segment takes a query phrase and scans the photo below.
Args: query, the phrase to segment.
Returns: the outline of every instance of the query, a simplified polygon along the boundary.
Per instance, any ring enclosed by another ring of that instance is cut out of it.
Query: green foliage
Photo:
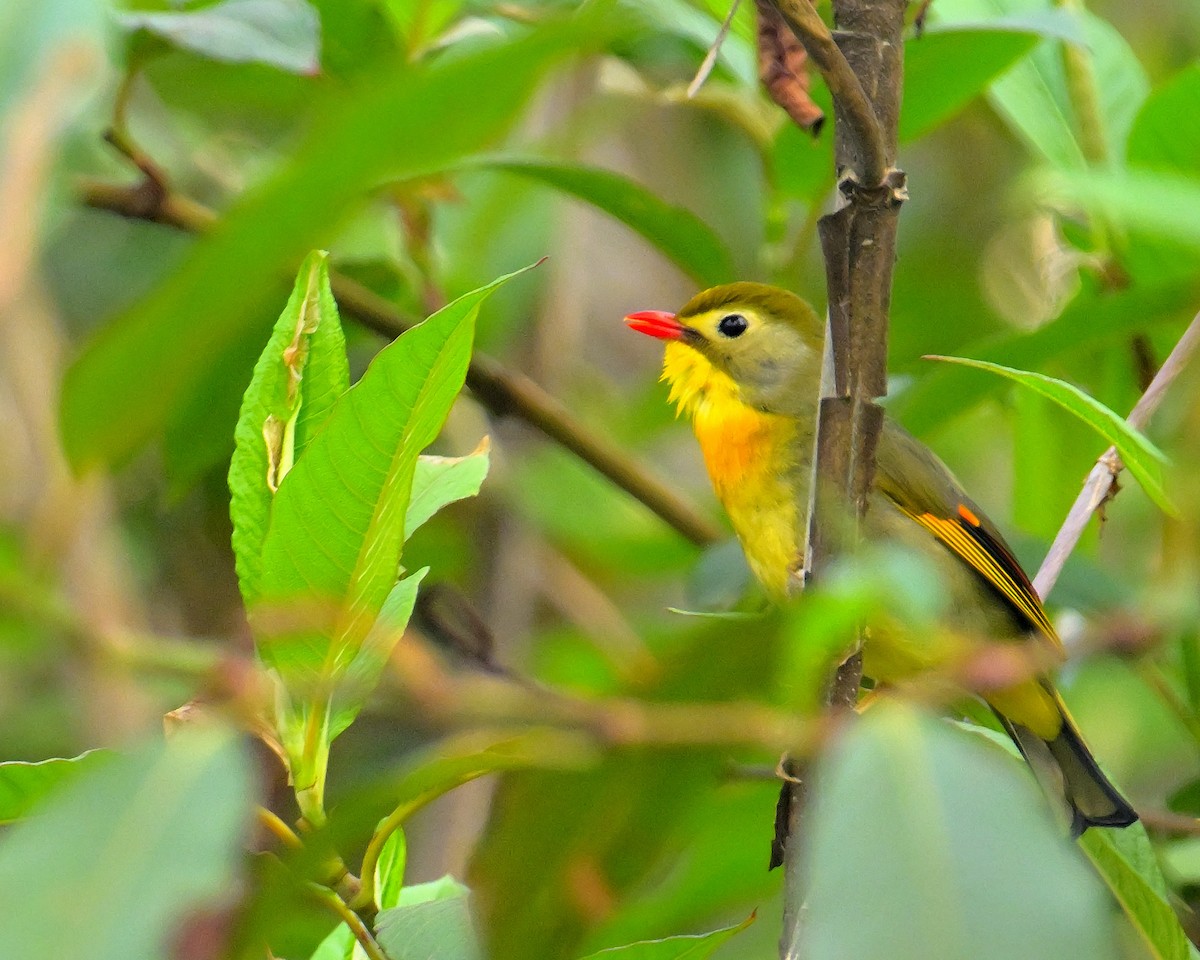
[[[988,23],[977,25],[957,23],[943,26],[932,25],[919,39],[908,43],[905,52],[905,88],[915,94],[901,115],[899,134],[902,141],[916,140],[963,109],[985,89],[994,78],[1030,51],[1039,40],[1037,32]]]
[[[327,383],[314,379],[315,402],[301,421],[304,349],[296,350],[298,331],[320,330],[319,306],[311,317],[301,305],[329,297],[327,276],[320,273],[318,256],[301,273],[296,293],[258,367],[243,412],[231,478],[244,490],[234,504],[235,531],[242,511],[250,518],[236,551],[257,551],[260,576],[243,576],[253,589],[243,594],[256,628],[258,652],[280,685],[276,723],[306,814],[321,820],[328,746],[351,722],[380,677],[390,653],[408,621],[424,570],[396,583],[420,452],[436,438],[466,375],[479,306],[508,276],[455,300],[380,352],[362,379],[331,406],[328,401],[344,376],[344,358],[330,356],[341,346],[340,335],[310,344],[314,372],[332,377]],[[433,462],[426,469],[412,529],[442,505],[470,494],[479,467],[468,458],[457,465]],[[309,429],[315,433],[310,444],[298,450]],[[258,535],[266,513],[270,513],[265,535]],[[335,311],[324,318],[337,331]]]
[[[704,960],[712,955],[714,951],[733,936],[745,929],[754,919],[753,915],[741,923],[705,934],[670,937],[660,940],[639,942],[620,947],[611,948],[588,955],[584,960],[650,960]]]
[[[482,960],[483,954],[474,931],[468,906],[469,890],[448,877],[436,882],[407,887],[401,894],[398,905],[381,913],[376,921],[379,943],[392,957],[451,956],[469,960]]]
[[[579,39],[576,30],[559,29],[410,71],[390,69],[352,89],[324,97],[315,128],[284,166],[223,221],[220,229],[194,247],[183,265],[132,310],[110,324],[72,368],[65,383],[62,401],[63,439],[76,467],[122,461],[155,435],[212,363],[260,314],[274,292],[276,274],[295,262],[351,208],[363,192],[385,179],[403,179],[441,169],[495,137],[509,125],[542,71]],[[473,108],[450,128],[440,120],[469,99]],[[153,376],[129,377],[131,368],[152,371]]]
[[[1186,960],[1193,950],[1170,903],[1170,893],[1145,830],[1139,824],[1122,831],[1091,830],[1081,838],[1080,844],[1112,891],[1153,957],[1163,960]]]
[[[952,357],[931,357],[939,360],[988,371],[1010,379],[1059,405],[1090,426],[1116,448],[1123,462],[1158,506],[1169,514],[1177,514],[1163,487],[1163,469],[1167,461],[1161,451],[1139,431],[1130,426],[1124,419],[1073,385],[1040,374],[1018,370],[983,361]]]
[[[481,161],[484,166],[526,177],[546,184],[584,201],[609,214],[643,236],[703,287],[729,282],[735,278],[731,256],[721,241],[705,223],[689,211],[665,203],[652,193],[628,179],[600,169],[529,159],[494,158]]]
[[[150,960],[161,957],[177,924],[190,911],[226,893],[234,879],[248,827],[252,777],[247,750],[229,731],[212,729],[181,733],[166,744],[154,744],[97,763],[48,799],[35,816],[10,830],[0,843],[0,890],[6,902],[22,906],[10,912],[1,935],[5,953],[15,956],[86,956],[104,960]],[[63,922],[63,889],[72,890],[69,906],[71,922]]]
[[[142,30],[209,58],[233,62],[258,62],[296,73],[313,73],[319,68],[320,24],[315,10],[304,0],[222,0],[216,4],[198,9],[163,12],[122,12],[117,17],[118,25],[129,31]]]
[[[739,277],[780,281],[823,305],[817,221],[835,190],[833,121],[815,138],[789,124],[757,83],[754,4],[742,3],[700,93],[684,94],[731,5],[723,0],[311,0],[16,1],[0,9],[0,264],[0,730],[0,822],[0,894],[19,907],[0,929],[0,955],[133,958],[188,951],[198,910],[213,956],[360,960],[370,954],[545,960],[610,957],[759,959],[777,953],[782,876],[766,871],[780,754],[821,708],[826,677],[858,624],[884,616],[928,627],[940,607],[936,577],[896,550],[867,551],[834,569],[788,611],[764,609],[734,540],[705,548],[684,539],[582,458],[572,419],[620,451],[608,474],[650,473],[707,517],[717,515],[696,447],[654,383],[660,355],[619,323],[629,309],[677,306],[699,286]],[[899,163],[909,174],[892,302],[893,414],[936,447],[1033,568],[1100,446],[1052,402],[1094,425],[1161,505],[1165,456],[1120,419],[1200,304],[1198,15],[1176,0],[1143,17],[1130,5],[1029,0],[935,0],[926,31],[907,35]],[[1141,496],[1119,496],[1054,593],[1073,658],[1058,681],[1091,745],[1151,824],[1064,843],[1009,743],[953,677],[914,680],[920,702],[966,720],[959,728],[887,701],[818,743],[810,822],[808,957],[1195,957],[1177,916],[1200,903],[1199,847],[1160,832],[1154,813],[1199,811],[1200,682],[1195,388],[1183,377],[1150,427],[1172,462],[1170,519]],[[290,791],[247,839],[253,788],[242,746],[206,726],[149,749],[107,748],[179,706],[238,719],[285,757]],[[965,355],[1025,387],[920,356]],[[501,276],[547,254],[551,264],[515,285]],[[59,439],[73,467],[108,475],[72,480],[60,463]],[[812,97],[834,119],[828,90],[813,76]],[[125,155],[109,154],[98,133],[110,126]],[[167,232],[177,217],[198,237]]]
[[[302,263],[292,295],[256,365],[250,386],[246,389],[235,433],[235,448],[229,471],[234,548],[242,597],[249,606],[256,602],[261,592],[263,544],[269,527],[274,492],[350,384],[344,339],[328,278],[327,254],[315,251]]]
[[[1106,958],[1116,956],[1101,888],[1076,852],[1065,842],[1042,810],[1042,800],[1028,777],[999,750],[903,706],[882,703],[870,709],[825,760],[813,804],[806,872],[810,892],[805,923],[801,927],[800,955],[817,959],[848,956],[906,958],[1056,958],[1073,955]],[[872,915],[872,923],[860,922],[864,908]]]
[[[24,817],[48,796],[83,772],[106,762],[109,756],[106,751],[91,750],[74,758],[57,758],[36,762],[22,762],[14,761],[0,763],[0,824],[18,820]]]

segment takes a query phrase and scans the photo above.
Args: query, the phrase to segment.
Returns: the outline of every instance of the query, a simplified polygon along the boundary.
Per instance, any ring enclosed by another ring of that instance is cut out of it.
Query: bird
[[[742,281],[700,291],[675,313],[647,309],[624,318],[631,329],[666,342],[662,378],[670,384],[669,401],[691,420],[712,485],[733,526],[751,570],[770,598],[783,601],[794,589],[802,570],[825,337],[825,320],[798,295],[773,285]],[[876,451],[876,469],[862,533],[867,541],[897,544],[929,562],[945,599],[948,627],[961,636],[986,637],[990,642],[1037,643],[1059,656],[1063,645],[1036,592],[1001,533],[940,459],[890,418],[885,418]],[[1023,677],[980,692],[1047,792],[1064,803],[1074,839],[1091,827],[1126,827],[1139,819],[1133,807],[1102,772],[1049,676],[1028,671]],[[946,648],[905,632],[869,627],[863,650],[863,672],[877,683],[897,682],[937,669]],[[781,838],[777,838],[771,866],[781,858]]]

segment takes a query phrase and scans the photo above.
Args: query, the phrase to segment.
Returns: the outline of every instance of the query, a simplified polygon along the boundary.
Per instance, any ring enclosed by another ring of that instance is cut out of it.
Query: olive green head
[[[753,282],[738,282],[705,290],[686,303],[676,316],[681,328],[680,341],[703,355],[715,367],[729,376],[738,386],[746,403],[770,412],[794,412],[797,404],[814,405],[823,361],[824,322],[805,300],[781,288]]]

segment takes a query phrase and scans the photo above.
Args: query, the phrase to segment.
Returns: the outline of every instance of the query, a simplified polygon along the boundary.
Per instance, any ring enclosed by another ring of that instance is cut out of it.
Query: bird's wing
[[[1060,650],[1062,644],[1031,582],[997,528],[967,496],[949,470],[930,450],[890,420],[885,422],[877,459],[876,488],[916,523],[921,525],[975,571],[1012,606],[1018,615]],[[904,463],[902,474],[895,466]]]

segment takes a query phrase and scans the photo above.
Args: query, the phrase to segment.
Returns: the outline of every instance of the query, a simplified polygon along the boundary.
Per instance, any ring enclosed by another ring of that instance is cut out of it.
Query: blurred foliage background
[[[712,496],[692,437],[667,406],[658,351],[619,322],[632,309],[674,309],[703,285],[739,278],[781,282],[822,306],[824,278],[814,223],[833,201],[832,127],[814,137],[793,126],[757,85],[752,4],[741,4],[709,79],[692,99],[684,93],[729,9],[717,0],[594,3],[451,0],[230,0],[191,3],[9,0],[0,19],[0,758],[17,762],[67,757],[152,736],[163,714],[196,697],[225,703],[253,685],[253,651],[233,568],[226,478],[240,399],[303,254],[318,246],[359,299],[340,303],[354,377],[383,345],[390,316],[413,322],[457,295],[547,255],[544,265],[494,294],[478,320],[477,349],[556,397],[564,409],[699,511],[690,539],[498,401],[464,393],[432,452],[463,456],[490,435],[493,466],[479,497],[443,510],[410,541],[404,563],[477,610],[503,667],[589,703],[723,703],[797,710],[814,682],[813,650],[865,605],[899,603],[921,587],[860,568],[816,603],[761,620],[697,618],[668,611],[753,609],[745,569]],[[1200,7],[1189,1],[934,0],[923,36],[909,35],[900,160],[909,177],[892,302],[890,412],[940,452],[1034,570],[1105,442],[1061,410],[995,376],[921,360],[928,353],[982,358],[1066,379],[1125,414],[1200,306]],[[716,713],[685,749],[602,728],[584,755],[470,783],[435,801],[408,824],[406,884],[451,874],[472,885],[483,938],[495,958],[578,957],[607,946],[759,919],[721,948],[720,958],[773,956],[779,927],[779,874],[767,874],[779,732],[729,731]],[[1169,887],[1158,888],[1198,938],[1191,906],[1200,891],[1200,525],[1200,374],[1186,373],[1148,431],[1172,459],[1167,484],[1180,515],[1166,518],[1130,480],[1083,542],[1049,601],[1072,651],[1060,687],[1097,755],[1142,812]],[[464,723],[429,711],[403,671],[470,670],[443,653],[401,663],[334,751],[330,788],[340,849],[359,852],[410,756]],[[191,892],[217,911],[171,948],[182,956],[310,956],[334,921],[300,904],[264,857],[244,864],[234,843],[217,858],[224,881]],[[815,845],[817,863],[859,863],[844,906],[902,944],[904,870],[890,884],[878,851],[904,847],[903,808],[862,810],[861,856]],[[976,884],[1036,884],[1040,848],[1003,836],[1004,815],[953,802],[992,775],[985,769],[934,817]],[[998,927],[1026,927],[1050,956],[1174,956],[1100,900],[1099,952],[1049,936],[1065,913],[993,918]],[[255,765],[259,799],[295,819],[279,767],[264,753]],[[880,717],[879,740],[925,736],[927,719],[905,712]],[[829,780],[863,802],[874,792],[856,753]],[[819,927],[812,956],[875,956],[869,941],[841,954]],[[997,785],[1038,816],[1018,771]],[[1034,956],[1009,942],[971,956]],[[915,956],[965,956],[927,943]],[[958,768],[957,740],[937,762]]]

